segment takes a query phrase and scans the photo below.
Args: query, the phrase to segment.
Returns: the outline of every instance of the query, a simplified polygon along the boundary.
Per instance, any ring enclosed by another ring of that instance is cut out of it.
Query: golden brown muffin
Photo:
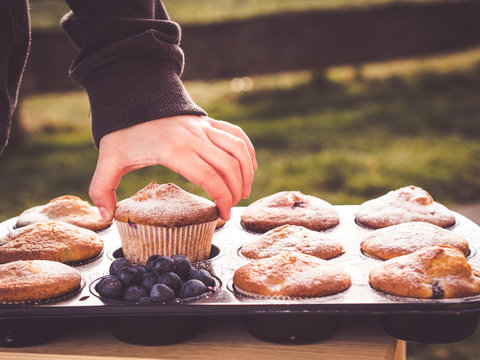
[[[456,248],[461,251],[466,256],[469,252],[469,245],[467,240],[462,236],[440,227],[429,223],[421,222],[410,222],[391,226],[373,231],[364,237],[361,243],[361,247],[364,253],[379,259],[386,260],[411,253],[424,247],[436,245],[443,245]]]
[[[400,296],[429,299],[456,298],[480,294],[480,280],[478,272],[473,272],[462,252],[454,248],[437,245],[423,248],[413,253],[388,260],[371,270],[369,276],[370,283],[373,288],[386,293]]]
[[[314,196],[305,195],[299,191],[282,191],[260,199],[249,205],[244,211],[241,216],[241,224],[245,229],[256,232],[265,232],[280,226],[288,224],[302,226],[312,230],[322,230],[336,226],[339,222],[339,215],[331,204]]]
[[[390,192],[378,198],[367,201],[361,204],[356,214],[356,221],[361,224],[374,228],[381,228],[406,222],[419,221],[427,222],[444,228],[454,225],[456,221],[454,213],[442,205],[434,201],[430,194],[421,188],[414,186],[408,186]]]
[[[78,271],[64,264],[58,262],[43,260],[20,260],[0,265],[0,302],[24,302],[54,299],[70,293],[79,288],[81,284],[81,276]]]
[[[234,275],[233,280],[236,289],[251,296],[266,297],[273,297],[296,298],[319,297],[338,293],[349,288],[351,284],[351,276],[337,265],[316,257],[296,252],[289,252],[263,259],[255,260],[237,269]]]
[[[75,196],[69,195],[65,195],[53,199],[48,203],[44,205],[40,205],[26,210],[19,215],[15,227],[17,228],[39,222],[54,221],[61,221],[94,231],[98,231],[106,228],[110,226],[112,221],[107,222],[103,220],[98,210],[87,202]]]
[[[149,256],[156,254],[167,256],[178,254],[184,254],[193,262],[207,259],[211,250],[211,243],[219,215],[218,210],[213,202],[207,199],[191,194],[172,184],[159,184],[152,182],[133,196],[118,203],[114,214],[114,218],[121,238],[124,256],[132,262],[144,265]]]
[[[0,238],[0,263],[5,263],[18,260],[45,260],[58,261],[63,263],[68,262],[76,262],[90,259],[100,254],[103,248],[103,242],[100,236],[93,231],[62,222],[47,222],[32,224],[15,230]]]
[[[304,227],[295,225],[285,225],[271,230],[263,234],[258,238],[249,242],[242,246],[240,253],[244,256],[251,259],[258,259],[270,257],[282,253],[294,251],[318,257],[324,259],[328,259],[336,257],[340,255],[344,252],[341,244],[325,234],[316,231],[310,230]]]
[[[218,210],[213,202],[209,200],[187,192],[176,185],[171,183],[165,184],[159,184],[152,182],[131,197],[118,202],[114,215],[115,220],[126,223],[148,225],[153,225],[165,227],[178,227],[215,221],[219,218]]]

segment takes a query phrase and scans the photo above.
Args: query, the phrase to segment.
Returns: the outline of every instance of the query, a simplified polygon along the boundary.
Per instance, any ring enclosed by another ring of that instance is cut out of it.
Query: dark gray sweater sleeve
[[[28,53],[30,41],[30,37],[28,11],[28,5],[26,0],[0,0],[0,154],[2,154],[3,150],[7,143],[10,130],[11,122],[17,101],[19,88],[24,68]]]
[[[168,116],[181,115],[205,115],[204,111],[193,102],[185,90],[180,78],[184,62],[183,54],[179,46],[180,40],[180,27],[170,20],[160,0],[66,0],[72,11],[66,15],[62,21],[62,26],[80,51],[73,62],[70,72],[71,77],[86,89],[90,100],[92,120],[92,131],[95,145],[98,146],[100,139],[107,133],[139,123]]]

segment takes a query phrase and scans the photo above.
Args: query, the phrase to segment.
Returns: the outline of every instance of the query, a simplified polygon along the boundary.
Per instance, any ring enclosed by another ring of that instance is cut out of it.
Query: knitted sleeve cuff
[[[136,124],[151,120],[177,115],[206,115],[206,113],[193,102],[186,91],[178,75],[174,70],[176,64],[172,61],[167,62],[152,58],[143,58],[138,56],[119,59],[97,68],[81,79],[88,94],[90,101],[92,121],[92,130],[94,142],[97,147],[101,138],[107,133]]]
[[[92,130],[95,147],[99,146],[100,139],[107,133],[150,120],[177,115],[207,115],[204,111],[193,102],[186,91],[180,79],[183,63],[183,53],[178,45],[165,42],[161,33],[155,30],[148,30],[141,33],[110,45],[89,54],[85,57],[78,57],[74,62],[70,71],[71,77],[84,87],[88,94],[91,108]]]

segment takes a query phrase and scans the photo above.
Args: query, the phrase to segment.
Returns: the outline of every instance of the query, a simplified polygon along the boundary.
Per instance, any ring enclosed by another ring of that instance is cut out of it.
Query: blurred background
[[[250,198],[238,204],[244,206],[261,197],[283,190],[296,190],[325,199],[335,205],[357,204],[397,188],[411,184],[423,187],[438,201],[478,221],[480,195],[480,1],[420,0],[416,1],[364,0],[163,0],[172,19],[181,24],[183,30],[182,47],[187,58],[183,79],[192,98],[214,118],[229,121],[242,127],[255,145],[259,165]],[[89,107],[87,95],[68,78],[68,68],[76,52],[58,24],[68,9],[62,0],[31,0],[32,50],[25,76],[13,136],[0,161],[0,222],[17,215],[26,208],[45,203],[54,197],[70,193],[88,200],[88,188],[98,154],[91,141]],[[480,329],[472,338],[457,343],[432,345],[407,343],[407,359],[476,359],[480,350]],[[119,200],[129,196],[153,180],[160,183],[173,182],[188,191],[207,197],[203,190],[165,168],[157,166],[132,172],[123,178],[117,193]]]

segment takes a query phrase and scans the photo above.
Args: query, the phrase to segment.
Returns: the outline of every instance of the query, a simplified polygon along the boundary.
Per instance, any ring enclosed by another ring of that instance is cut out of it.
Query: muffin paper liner
[[[147,259],[152,255],[172,256],[178,254],[186,255],[192,262],[196,262],[204,260],[208,258],[211,250],[211,244],[217,221],[210,222],[173,228],[115,221],[121,240],[124,257],[136,264],[145,265]]]

